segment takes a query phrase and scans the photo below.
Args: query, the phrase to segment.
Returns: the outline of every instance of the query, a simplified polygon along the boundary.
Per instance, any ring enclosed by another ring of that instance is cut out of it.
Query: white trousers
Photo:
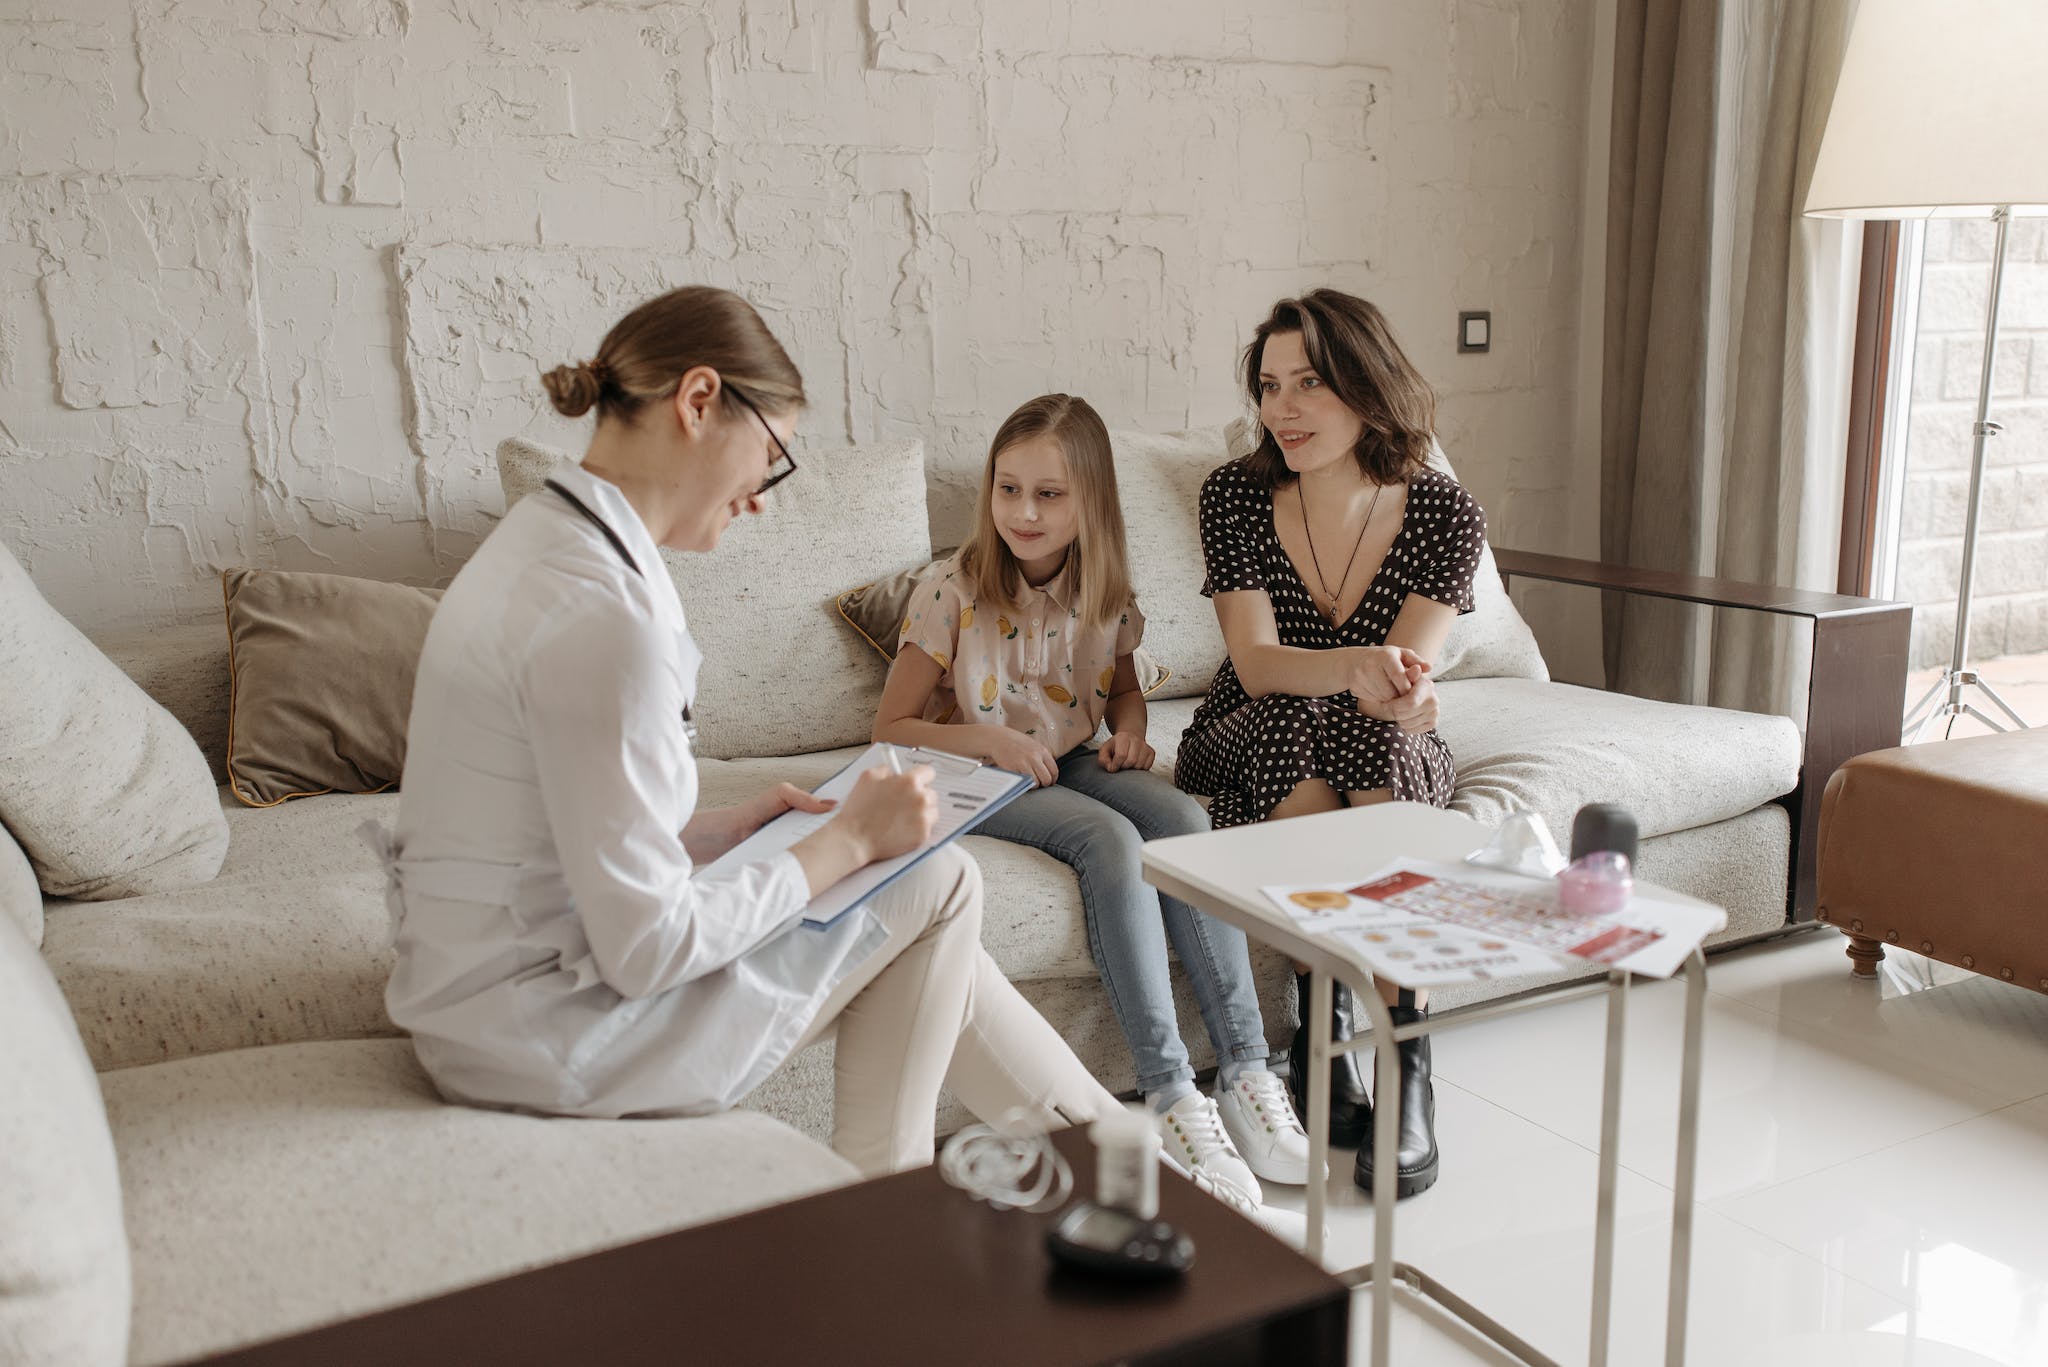
[[[836,1025],[834,1148],[869,1177],[927,1164],[933,1160],[936,1105],[942,1085],[985,1122],[998,1123],[1013,1111],[1023,1111],[1027,1123],[1050,1131],[1115,1111],[1119,1104],[1082,1065],[1058,1034],[1002,974],[980,944],[982,885],[978,865],[953,845],[933,853],[868,904],[889,933],[886,943],[828,997],[804,1041],[808,1045]]]

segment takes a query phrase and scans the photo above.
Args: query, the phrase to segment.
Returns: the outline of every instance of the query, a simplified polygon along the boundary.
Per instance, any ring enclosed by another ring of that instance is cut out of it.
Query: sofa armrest
[[[1814,629],[1799,786],[1784,800],[1794,824],[1793,863],[1788,886],[1790,919],[1810,920],[1815,911],[1821,798],[1834,771],[1851,756],[1900,744],[1912,606],[1873,598],[1775,587],[1495,547],[1495,555],[1504,584],[1518,577],[1733,609],[1810,619]]]

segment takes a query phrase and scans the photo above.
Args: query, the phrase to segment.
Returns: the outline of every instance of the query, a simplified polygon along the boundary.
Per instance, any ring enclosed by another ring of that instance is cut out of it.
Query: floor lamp
[[[1849,219],[1992,218],[1996,237],[1973,445],[1952,660],[1934,687],[1908,713],[1905,724],[1914,740],[1937,720],[1969,715],[1998,731],[2008,727],[1969,701],[1974,689],[2018,728],[2028,724],[1966,663],[1987,441],[2003,430],[1989,415],[2007,237],[2011,217],[2048,215],[2048,86],[2037,70],[2048,47],[2048,0],[1860,0],[1804,209],[1807,215]]]

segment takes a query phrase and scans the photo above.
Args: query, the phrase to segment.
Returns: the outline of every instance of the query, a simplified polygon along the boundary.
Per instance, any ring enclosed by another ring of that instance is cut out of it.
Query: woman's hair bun
[[[597,362],[588,362],[570,366],[558,366],[542,376],[543,384],[555,409],[566,417],[579,418],[597,404],[604,386]]]
[[[573,418],[596,409],[599,422],[632,422],[644,406],[674,397],[681,377],[699,365],[715,371],[727,384],[772,413],[783,413],[805,402],[801,375],[755,310],[736,294],[709,286],[683,286],[638,305],[607,332],[592,360],[549,370],[541,379],[556,411]]]

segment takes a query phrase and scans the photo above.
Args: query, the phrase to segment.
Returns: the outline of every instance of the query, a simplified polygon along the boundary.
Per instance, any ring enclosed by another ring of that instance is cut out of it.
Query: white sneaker
[[[1234,1146],[1213,1100],[1198,1091],[1182,1097],[1158,1117],[1163,1143],[1162,1155],[1200,1187],[1227,1183],[1257,1207],[1264,1199],[1255,1175]]]
[[[1218,1090],[1218,1109],[1224,1126],[1241,1157],[1260,1178],[1287,1185],[1306,1185],[1310,1150],[1309,1137],[1295,1114],[1285,1081],[1271,1071],[1245,1071],[1238,1074],[1231,1086]]]

